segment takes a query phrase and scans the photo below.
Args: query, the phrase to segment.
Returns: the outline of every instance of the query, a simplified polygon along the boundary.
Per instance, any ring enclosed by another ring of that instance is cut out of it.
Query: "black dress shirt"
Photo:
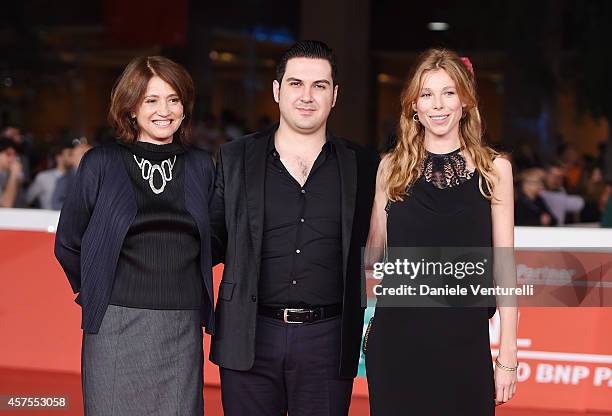
[[[332,143],[326,142],[316,160],[303,187],[291,175],[282,163],[274,145],[274,134],[269,140],[265,182],[265,206],[259,289],[260,306],[279,307],[323,306],[342,303],[342,284],[341,197],[340,176],[337,159]]]

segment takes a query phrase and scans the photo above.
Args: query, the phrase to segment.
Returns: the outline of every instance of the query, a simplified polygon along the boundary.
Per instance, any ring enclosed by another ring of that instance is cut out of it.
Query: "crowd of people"
[[[85,138],[76,139],[58,144],[49,149],[47,156],[40,157],[40,152],[27,137],[23,136],[18,128],[10,126],[3,129],[0,139],[0,207],[7,208],[37,208],[53,210],[60,210],[64,200],[71,187],[72,182],[81,159],[85,153],[91,146]]]
[[[612,226],[612,207],[609,203],[612,180],[611,151],[604,142],[599,148],[600,153],[597,157],[581,155],[572,145],[562,145],[553,160],[543,163],[535,157],[535,153],[524,147],[512,155],[515,171],[516,184],[515,207],[515,225],[532,226],[556,226],[572,224],[600,224],[607,227]]]
[[[530,146],[522,145],[507,152],[513,163],[515,175],[515,225],[528,226],[558,226],[576,224],[612,227],[612,151],[604,142],[598,147],[599,155],[583,155],[572,145],[562,144],[552,160],[544,162]],[[100,129],[94,140],[84,138],[64,139],[44,152],[40,150],[29,135],[24,135],[16,126],[6,126],[0,133],[0,207],[33,208],[60,210],[83,154],[95,144],[101,144],[113,140],[107,129]],[[224,110],[218,118],[210,112],[194,122],[192,136],[194,146],[205,150],[214,158],[221,144],[234,140],[250,131],[245,122],[229,110]],[[263,115],[257,122],[256,131],[271,125],[270,119]]]
[[[0,129],[0,208],[35,208],[51,210],[60,210],[76,174],[81,158],[93,146],[107,143],[115,140],[109,128],[100,128],[93,139],[82,137],[70,138],[69,134],[61,134],[62,138],[55,140],[55,144],[49,146],[36,144],[31,135],[22,133],[20,128],[11,125]],[[194,146],[204,150],[214,157],[220,145],[242,136],[248,132],[244,122],[230,110],[224,110],[219,118],[209,113],[205,114],[202,119],[193,123],[192,140]],[[271,121],[264,115],[257,121],[257,128],[270,126]]]

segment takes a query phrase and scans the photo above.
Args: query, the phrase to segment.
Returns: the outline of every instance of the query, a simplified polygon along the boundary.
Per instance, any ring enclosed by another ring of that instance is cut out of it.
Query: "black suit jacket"
[[[225,264],[215,312],[215,334],[212,340],[210,359],[219,366],[235,370],[247,370],[252,367],[254,360],[256,320],[258,304],[258,286],[264,218],[264,189],[268,140],[274,135],[277,125],[269,130],[246,136],[222,146],[219,154],[215,187],[210,207],[213,263],[221,262]],[[341,179],[342,207],[343,302],[341,360],[339,364],[339,374],[344,377],[356,377],[363,323],[361,257],[361,249],[366,243],[374,194],[378,156],[348,141],[330,135],[328,139],[335,145]]]

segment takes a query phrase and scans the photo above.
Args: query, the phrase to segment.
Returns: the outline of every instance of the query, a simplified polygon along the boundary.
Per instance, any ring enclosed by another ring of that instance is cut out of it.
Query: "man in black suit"
[[[257,416],[284,415],[347,415],[358,362],[363,323],[362,292],[360,260],[368,232],[378,157],[350,142],[333,136],[326,129],[327,119],[337,97],[336,66],[334,54],[326,44],[316,41],[300,41],[286,51],[278,65],[272,91],[280,110],[280,122],[272,128],[233,141],[221,147],[217,167],[216,185],[210,208],[214,261],[225,263],[216,310],[216,328],[211,347],[211,360],[220,366],[223,407],[226,416],[248,415]]]

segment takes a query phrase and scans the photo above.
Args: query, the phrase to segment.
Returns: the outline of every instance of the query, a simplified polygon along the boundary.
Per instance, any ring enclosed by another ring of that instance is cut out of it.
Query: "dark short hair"
[[[68,149],[72,149],[74,147],[72,143],[66,142],[59,142],[61,143],[55,145],[50,148],[49,153],[50,156],[55,157],[62,154],[64,150]]]
[[[16,151],[17,151],[17,145],[10,139],[5,137],[1,137],[0,140],[0,152],[4,152],[6,149],[11,148]]]
[[[112,91],[110,107],[108,119],[121,141],[131,143],[137,140],[139,132],[137,124],[131,120],[131,113],[135,111],[142,102],[149,80],[156,75],[171,86],[176,92],[183,106],[184,118],[176,134],[182,144],[187,144],[190,140],[190,127],[192,118],[195,92],[193,81],[188,72],[180,65],[167,58],[160,56],[150,56],[148,57],[137,57],[129,63],[117,81]]]
[[[548,172],[553,169],[557,168],[562,169],[564,168],[564,164],[559,160],[556,159],[548,161],[544,166],[544,169]]]
[[[287,62],[293,58],[304,58],[323,59],[328,61],[331,67],[332,83],[336,86],[337,70],[336,58],[333,51],[328,45],[323,42],[315,40],[303,40],[295,43],[288,49],[284,52],[279,61],[276,68],[276,79],[280,84],[285,73]]]

